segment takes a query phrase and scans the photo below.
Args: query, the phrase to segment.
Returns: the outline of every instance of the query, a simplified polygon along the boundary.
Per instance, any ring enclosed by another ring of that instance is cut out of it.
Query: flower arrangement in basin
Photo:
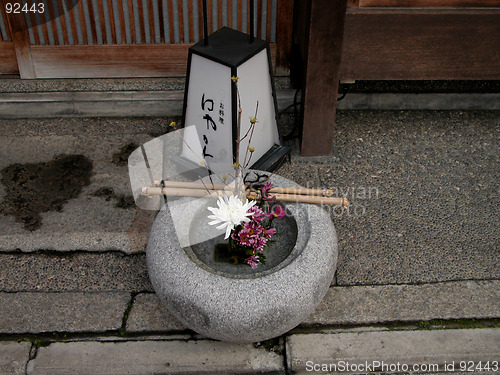
[[[225,244],[217,244],[215,251],[219,253],[224,250],[231,255],[230,258],[236,264],[244,262],[251,266],[254,270],[260,263],[265,264],[264,248],[273,242],[272,238],[276,233],[276,229],[273,225],[273,220],[285,217],[285,211],[283,207],[279,205],[270,206],[275,202],[275,197],[268,195],[273,186],[270,182],[266,182],[265,184],[259,187],[260,196],[260,200],[255,200],[242,202],[237,196],[233,195],[228,198],[227,196],[220,197],[217,203],[218,208],[207,207],[213,214],[207,217],[212,220],[208,225],[219,225],[217,229],[226,229],[225,238],[230,240]]]

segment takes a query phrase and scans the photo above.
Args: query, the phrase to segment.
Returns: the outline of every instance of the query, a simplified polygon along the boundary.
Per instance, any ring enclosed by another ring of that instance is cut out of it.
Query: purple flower
[[[258,256],[257,255],[253,255],[251,256],[244,261],[252,267],[252,269],[255,269],[258,265],[260,261]]]
[[[276,233],[276,229],[274,228],[264,228],[263,233],[264,236],[268,239],[270,239],[272,235]]]
[[[251,212],[253,214],[252,219],[259,223],[260,223],[265,219],[265,215],[263,211],[258,206],[254,206],[248,211]]]
[[[251,238],[249,236],[247,231],[244,231],[243,229],[241,230],[240,230],[234,239],[242,245],[249,246],[253,245],[252,244]]]
[[[266,246],[268,239],[265,237],[258,237],[255,242],[254,247],[254,249],[258,251],[258,252],[262,252],[264,247]]]
[[[274,217],[280,219],[284,217],[286,213],[284,208],[278,205],[276,205],[272,213]]]
[[[256,237],[260,235],[263,232],[264,228],[261,223],[252,220],[251,222],[245,223],[242,229],[244,231],[248,234],[249,237]]]
[[[273,185],[271,182],[266,182],[261,188],[261,192],[263,196],[266,196],[269,192],[274,186]]]
[[[241,244],[247,246],[255,247],[257,240],[263,231],[264,229],[262,225],[252,220],[252,221],[245,223],[241,229],[233,239],[237,240]]]

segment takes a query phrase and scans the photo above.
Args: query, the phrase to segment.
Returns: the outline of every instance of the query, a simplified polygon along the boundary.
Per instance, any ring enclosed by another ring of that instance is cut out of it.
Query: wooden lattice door
[[[202,0],[17,0],[29,10],[33,4],[42,4],[44,12],[6,13],[6,4],[13,1],[1,0],[2,6],[2,18],[3,26],[0,41],[0,73],[20,73],[22,78],[41,78],[173,76],[184,75],[188,48],[203,37],[202,16]],[[257,0],[255,4],[255,27],[257,36],[270,41],[276,73],[287,74],[290,54],[293,10],[293,0]],[[248,0],[208,0],[209,33],[223,26],[228,26],[245,32],[249,31]]]

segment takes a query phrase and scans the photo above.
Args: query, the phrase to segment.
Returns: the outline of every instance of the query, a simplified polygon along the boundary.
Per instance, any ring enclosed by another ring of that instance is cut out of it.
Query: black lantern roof
[[[191,47],[190,51],[206,58],[231,67],[237,67],[264,49],[269,44],[265,41],[258,38],[254,38],[251,44],[249,35],[227,27],[223,27],[208,37],[208,46],[205,46],[203,39]]]

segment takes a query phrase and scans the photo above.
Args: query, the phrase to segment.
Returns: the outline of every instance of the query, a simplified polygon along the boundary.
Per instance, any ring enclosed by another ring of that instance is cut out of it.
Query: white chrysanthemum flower
[[[244,222],[248,222],[251,220],[247,217],[254,215],[248,210],[257,203],[254,201],[250,202],[246,199],[244,204],[236,195],[232,195],[228,198],[225,194],[217,201],[218,208],[208,207],[208,210],[214,214],[208,216],[209,219],[213,219],[213,221],[209,222],[209,225],[215,225],[220,224],[216,229],[221,229],[226,228],[225,239],[227,239],[234,227]]]

